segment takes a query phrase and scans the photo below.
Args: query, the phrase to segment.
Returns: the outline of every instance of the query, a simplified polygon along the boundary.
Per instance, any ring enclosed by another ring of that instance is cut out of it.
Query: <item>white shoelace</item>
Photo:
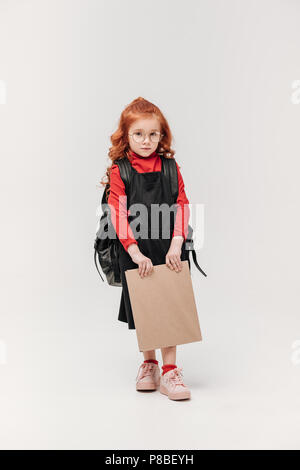
[[[143,363],[140,367],[142,370],[141,376],[139,377],[139,381],[140,380],[147,376],[151,376],[152,375],[152,371],[154,367],[154,364],[152,363]],[[139,369],[137,376],[136,377],[136,381],[139,375],[140,371]]]
[[[168,376],[168,380],[173,384],[176,385],[180,385],[185,386],[185,384],[183,382],[183,375],[182,368],[173,368]]]

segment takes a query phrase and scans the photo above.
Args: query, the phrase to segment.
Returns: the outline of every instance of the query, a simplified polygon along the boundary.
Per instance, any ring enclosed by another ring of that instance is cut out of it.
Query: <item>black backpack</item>
[[[109,285],[114,286],[122,287],[120,275],[120,270],[118,260],[118,245],[119,241],[113,225],[111,219],[110,209],[108,205],[108,199],[106,196],[107,189],[109,189],[109,183],[107,183],[103,193],[101,202],[102,214],[98,224],[94,246],[94,261],[98,272],[103,282],[105,282],[98,268],[97,261],[97,257]],[[175,159],[169,159],[162,156],[162,172],[169,178],[172,194],[175,202],[177,200],[178,194],[178,177]],[[126,194],[128,195],[130,179],[132,168],[130,163],[127,158],[123,158],[115,162],[119,168],[121,178],[124,182]],[[188,232],[186,240],[183,242],[188,253],[188,257],[191,250],[195,265],[204,276],[208,276],[200,267],[198,263],[192,237],[193,233],[192,227],[188,224]],[[102,236],[109,231],[114,234],[114,238]]]

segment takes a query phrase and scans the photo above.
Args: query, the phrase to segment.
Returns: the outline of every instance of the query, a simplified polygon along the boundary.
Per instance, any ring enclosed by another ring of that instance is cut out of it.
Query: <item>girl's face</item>
[[[160,130],[160,124],[156,117],[151,118],[137,119],[130,127],[128,131],[128,137],[130,149],[134,152],[138,154],[143,157],[147,157],[154,152],[157,148],[161,139]]]

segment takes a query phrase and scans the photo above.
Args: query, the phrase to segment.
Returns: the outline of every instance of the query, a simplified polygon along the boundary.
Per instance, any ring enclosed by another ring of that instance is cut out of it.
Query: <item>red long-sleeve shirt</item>
[[[138,244],[134,237],[132,230],[128,222],[128,217],[125,196],[126,196],[125,187],[120,175],[118,164],[113,164],[111,168],[110,179],[110,191],[108,199],[108,204],[114,207],[116,218],[112,217],[112,222],[119,238],[126,252],[130,244],[134,243]],[[190,214],[189,201],[185,192],[183,179],[177,161],[176,163],[178,178],[178,195],[176,203],[178,205],[172,237],[177,236],[182,236],[185,241],[188,231],[188,226]],[[155,151],[149,157],[143,157],[130,150],[128,155],[131,165],[140,173],[161,171],[161,158]],[[126,235],[122,229],[122,236],[119,229],[120,225],[126,229]],[[119,208],[119,196],[124,196],[120,201],[120,211]],[[130,214],[130,209],[128,212]]]

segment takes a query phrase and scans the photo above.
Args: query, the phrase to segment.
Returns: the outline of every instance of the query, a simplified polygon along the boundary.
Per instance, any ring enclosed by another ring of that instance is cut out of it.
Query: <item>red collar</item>
[[[129,157],[134,158],[134,157],[141,158],[148,158],[156,156],[158,156],[157,152],[155,151],[147,157],[142,156],[136,153],[130,149],[128,153]]]

